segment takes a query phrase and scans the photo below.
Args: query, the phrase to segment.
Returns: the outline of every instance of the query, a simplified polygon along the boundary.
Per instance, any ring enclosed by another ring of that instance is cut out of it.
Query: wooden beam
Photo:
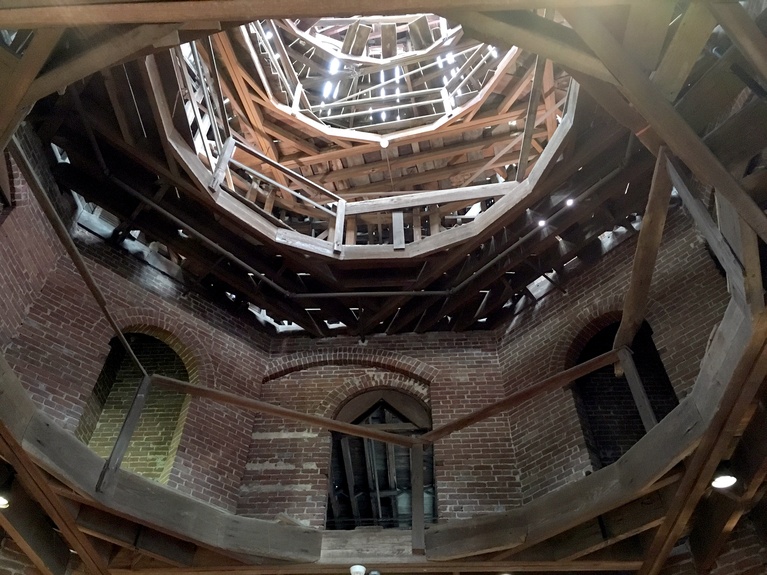
[[[584,11],[567,9],[563,13],[572,26],[601,59],[620,82],[628,99],[665,141],[671,151],[684,161],[701,181],[714,187],[731,202],[737,211],[763,240],[767,240],[767,217],[759,207],[746,193],[684,120],[657,90],[604,26],[595,16]]]
[[[424,494],[424,453],[422,444],[418,444],[411,447],[410,452],[411,494],[411,510],[412,524],[411,528],[412,538],[412,550],[414,555],[423,555],[425,551]]]
[[[653,81],[662,95],[669,101],[674,101],[682,88],[699,55],[716,24],[714,19],[703,3],[699,2],[694,2],[689,4],[673,37],[667,48],[659,65],[653,76]]]
[[[76,521],[81,531],[93,537],[112,543],[121,547],[134,550],[153,558],[177,567],[182,567],[192,565],[197,548],[195,544],[184,541],[106,512],[85,505],[81,505]]]
[[[647,72],[655,70],[666,40],[669,22],[673,16],[675,7],[672,2],[662,3],[648,3],[631,5],[623,40],[625,49],[632,54],[637,63]]]
[[[658,422],[642,381],[640,377],[631,353],[627,348],[623,347],[618,352],[621,370],[627,379],[630,390],[644,427],[646,432],[652,429]]]
[[[534,397],[561,388],[579,378],[590,373],[595,370],[613,363],[619,358],[618,350],[613,350],[595,358],[564,371],[554,375],[496,402],[437,428],[420,437],[423,442],[435,442],[454,432],[509,410]]]
[[[62,64],[47,71],[33,82],[24,98],[24,105],[31,105],[41,98],[63,88],[76,81],[125,59],[145,49],[161,38],[178,29],[178,24],[136,26],[106,41],[99,45],[73,57]]]
[[[535,70],[531,89],[530,91],[527,114],[525,120],[525,129],[520,150],[516,175],[516,181],[520,182],[526,178],[531,144],[532,144],[533,134],[536,128],[536,121],[537,111],[541,94],[546,63],[546,59],[539,55],[536,57]]]
[[[167,377],[154,374],[152,378],[152,383],[197,397],[207,398],[218,402],[243,408],[251,411],[263,413],[341,433],[358,437],[366,438],[407,447],[411,447],[422,442],[421,438],[413,438],[378,430],[374,428],[356,425],[319,416],[296,411],[257,400],[244,397],[228,392],[199,386]]]
[[[755,21],[750,17],[743,6],[737,2],[730,3],[714,2],[706,0],[704,4],[723,28],[733,43],[754,68],[760,77],[764,85],[767,85],[767,39],[762,33]]]
[[[77,527],[69,509],[49,487],[43,473],[31,460],[4,421],[0,421],[0,449],[14,468],[29,495],[37,501],[43,510],[58,528],[70,547],[76,552],[87,568],[93,575],[110,575],[104,559],[85,534],[81,533]],[[4,372],[11,369],[4,359],[0,364],[0,370]],[[6,372],[1,374],[6,377]]]
[[[7,28],[26,29],[48,26],[53,22],[65,26],[76,26],[137,23],[173,22],[182,19],[186,22],[245,22],[267,18],[319,18],[327,16],[328,8],[310,0],[287,0],[277,5],[255,5],[249,0],[157,0],[150,2],[100,2],[91,0],[58,2],[37,0],[33,3],[27,4],[17,2],[5,3],[0,11],[0,19]],[[340,0],[332,11],[335,16],[432,13],[439,13],[444,7],[442,0],[393,0],[385,5],[368,0]],[[525,10],[539,7],[540,0],[467,0],[464,4],[468,10]],[[551,7],[641,3],[643,0],[547,0]],[[655,2],[662,0],[644,0]]]
[[[361,519],[355,484],[355,476],[351,451],[349,443],[350,439],[348,436],[343,436],[340,441],[342,450],[342,456],[344,464],[344,469],[348,492],[355,523],[357,526],[361,525]]]
[[[732,296],[744,306],[746,302],[746,295],[744,290],[743,271],[743,266],[736,256],[709,214],[706,208],[698,198],[693,195],[689,185],[684,177],[681,169],[675,161],[669,158],[667,162],[667,168],[673,184],[688,212],[691,216],[697,229],[701,233],[720,264],[726,271]]]
[[[689,460],[685,471],[666,518],[646,550],[645,562],[639,571],[639,575],[656,575],[660,572],[676,542],[682,534],[700,499],[709,488],[709,482],[721,459],[726,455],[734,432],[744,417],[767,373],[767,349],[765,345],[767,333],[767,319],[763,313],[746,320],[750,325],[743,326],[738,337],[746,340],[740,345],[733,345],[723,357],[722,364],[730,374],[715,385],[724,385],[724,392],[720,401],[709,407],[710,400],[701,399],[700,406],[704,412],[714,408],[710,421],[698,447]],[[730,339],[735,340],[736,334],[732,333]]]
[[[47,28],[36,31],[29,45],[20,59],[4,74],[0,78],[4,85],[4,89],[0,93],[0,150],[4,149],[8,143],[20,120],[25,116],[28,111],[23,109],[24,99],[38,74],[43,67],[64,32],[64,28]]]
[[[721,491],[714,489],[701,503],[696,511],[696,519],[690,535],[690,546],[697,568],[704,572],[712,568],[724,546],[741,518],[751,507],[760,494],[767,472],[767,443],[763,439],[764,430],[767,426],[767,412],[763,403],[758,403],[754,414],[744,432],[730,460],[731,471],[738,479],[736,486],[728,490]]]
[[[38,570],[44,575],[65,575],[68,571],[69,562],[71,557],[69,546],[53,528],[48,518],[37,503],[26,493],[18,481],[14,481],[10,498],[11,504],[7,509],[0,509],[0,527],[10,536]]]
[[[746,302],[753,313],[760,313],[764,308],[765,304],[762,277],[762,268],[757,237],[753,230],[744,223],[727,199],[718,195],[716,197],[717,216],[720,232],[744,269],[742,277],[728,277],[728,282],[743,281],[742,286],[734,286],[730,289],[744,292]]]
[[[662,239],[671,192],[673,187],[666,166],[666,157],[665,148],[661,148],[659,152],[637,242],[629,285],[625,298],[621,322],[612,346],[616,349],[625,346],[630,346],[645,317],[649,293],[658,253]]]
[[[116,470],[120,468],[121,463],[128,448],[134,432],[137,427],[150,390],[152,380],[149,374],[145,374],[138,385],[110,454],[105,463],[96,486],[97,491],[108,491],[113,481]]]
[[[440,10],[441,14],[461,24],[465,32],[481,40],[507,48],[513,45],[558,63],[563,66],[576,70],[610,83],[615,83],[615,79],[602,62],[580,46],[571,31],[552,24],[544,29],[540,28],[547,20],[531,13],[515,12],[488,14],[471,11],[470,7],[464,4],[461,10]]]
[[[518,553],[514,553],[509,557],[518,561],[547,559],[564,560],[576,560],[656,527],[661,523],[666,511],[664,496],[672,487],[665,488],[633,501],[619,508],[600,516],[595,520],[590,521]]]

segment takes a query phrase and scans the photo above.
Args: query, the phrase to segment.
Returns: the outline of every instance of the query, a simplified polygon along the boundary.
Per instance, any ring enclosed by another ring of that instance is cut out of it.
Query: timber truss
[[[377,563],[384,572],[615,571],[657,575],[676,543],[686,535],[699,568],[710,568],[739,519],[748,511],[758,526],[767,516],[761,499],[767,466],[762,437],[767,324],[757,242],[767,239],[762,151],[767,144],[767,49],[759,18],[734,1],[467,0],[454,7],[435,0],[390,0],[386,13],[419,10],[424,18],[371,18],[383,8],[366,1],[334,3],[333,13],[350,20],[322,23],[329,7],[297,0],[257,6],[243,0],[112,2],[7,0],[0,3],[2,95],[0,109],[0,145],[8,143],[45,209],[45,196],[12,133],[26,113],[43,142],[56,144],[59,182],[112,215],[114,241],[145,234],[187,273],[231,300],[263,310],[275,324],[292,323],[317,336],[333,333],[334,325],[353,334],[495,327],[536,296],[541,280],[559,288],[572,272],[617,242],[645,214],[616,350],[631,339],[642,318],[672,184],[728,275],[732,301],[707,350],[694,390],[661,422],[643,416],[648,432],[620,461],[516,510],[424,530],[415,517],[408,559]],[[2,455],[16,470],[31,511],[19,517],[3,512],[3,524],[46,575],[63,574],[73,549],[87,572],[104,574],[128,569],[166,572],[335,573],[348,561],[323,559],[323,533],[228,515],[118,469],[131,426],[106,464],[35,410],[6,364],[2,374]],[[443,78],[407,56],[448,41],[455,26],[476,50],[462,54],[457,74]],[[315,417],[145,374],[143,385],[158,384],[302,421]],[[517,405],[514,396],[412,441],[413,461],[427,442]],[[106,302],[52,208],[45,211],[107,316]],[[728,458],[742,479],[742,488],[725,496],[708,488],[712,474]],[[389,125],[398,67],[401,82],[416,82],[395,125]],[[378,78],[351,61],[355,43],[379,61]],[[716,221],[712,218],[691,178],[716,191]],[[601,357],[636,378],[626,352]],[[571,372],[530,387],[531,393],[572,382]],[[336,56],[315,59],[309,41],[334,46]],[[415,97],[422,90],[439,89],[441,104]],[[465,76],[466,101],[451,101]],[[334,105],[320,103],[328,81]],[[313,424],[331,429],[340,423],[313,419]],[[377,82],[378,96],[360,92]],[[367,436],[353,425],[343,432]]]

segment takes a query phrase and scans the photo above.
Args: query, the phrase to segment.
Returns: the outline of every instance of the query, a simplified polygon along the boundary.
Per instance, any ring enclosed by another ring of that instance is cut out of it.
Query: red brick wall
[[[63,251],[48,225],[41,210],[33,198],[16,165],[7,154],[0,152],[0,161],[7,163],[9,173],[13,179],[13,207],[2,209],[0,216],[0,262],[3,272],[0,277],[0,350],[5,348],[17,333],[18,329],[42,287],[50,270]]]
[[[241,485],[240,513],[270,519],[279,513],[286,513],[316,526],[324,525],[328,488],[328,470],[330,462],[330,433],[324,430],[267,416],[257,416],[246,471]],[[344,400],[362,391],[379,388],[392,388],[401,390],[428,403],[428,386],[403,375],[382,369],[330,364],[293,372],[264,383],[262,390],[262,400],[303,412],[332,417]]]
[[[374,336],[361,343],[352,338],[337,338],[321,341],[304,338],[286,338],[276,341],[272,349],[274,358],[267,373],[283,371],[291,366],[309,365],[330,361],[336,364],[352,363],[364,366],[377,366],[404,373],[429,384],[433,426],[437,427],[502,398],[504,390],[498,362],[495,334],[481,333],[451,334],[435,333],[413,336]],[[506,418],[495,417],[441,440],[434,448],[437,488],[438,516],[441,520],[507,509],[519,504],[518,480],[513,458],[512,440]],[[343,380],[343,372],[339,371],[338,383]]]

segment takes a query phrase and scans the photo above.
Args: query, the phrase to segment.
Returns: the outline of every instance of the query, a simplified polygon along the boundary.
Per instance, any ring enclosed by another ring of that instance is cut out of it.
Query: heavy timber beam
[[[17,478],[21,480],[26,490],[40,505],[43,510],[59,529],[69,545],[79,556],[92,575],[110,575],[105,559],[96,549],[86,535],[79,531],[68,508],[49,487],[42,472],[31,460],[15,437],[12,428],[8,427],[5,421],[0,421],[0,450],[14,468],[17,474]],[[10,381],[15,378],[10,367],[5,361],[4,357],[0,357],[0,380],[6,380]]]
[[[309,0],[286,0],[277,4],[255,4],[250,0],[163,0],[144,2],[132,0],[118,2],[78,1],[54,2],[43,0],[29,3],[18,2],[2,3],[5,7],[0,10],[0,20],[6,28],[27,29],[50,25],[75,26],[136,23],[177,22],[182,15],[184,22],[250,21],[267,18],[306,18],[327,16],[328,9],[326,5]],[[438,13],[444,6],[444,0],[393,0],[384,5],[370,0],[342,0],[334,2],[332,13],[337,16],[395,14]],[[540,0],[468,0],[462,4],[468,9],[479,10],[524,10],[540,7]],[[667,0],[549,0],[545,3],[551,7],[642,3],[647,2],[663,2]]]
[[[525,120],[525,129],[519,155],[516,179],[519,182],[523,181],[527,174],[527,170],[533,136],[535,129],[535,122],[538,106],[542,91],[543,79],[547,60],[539,55],[536,59],[533,81],[529,96],[528,109]]]
[[[666,500],[674,489],[672,485],[603,515],[593,520],[523,551],[513,554],[510,558],[520,561],[541,559],[576,560],[595,552],[601,550],[658,526],[662,521],[666,511]]]
[[[532,398],[547,392],[561,388],[579,378],[618,360],[618,351],[614,350],[555,375],[514,394],[431,431],[420,437],[421,441],[435,442],[454,432],[468,427],[486,419],[505,412],[522,403]]]
[[[663,234],[672,186],[666,166],[665,148],[661,148],[658,154],[652,181],[634,256],[629,287],[625,297],[621,322],[613,344],[614,349],[630,345],[644,319],[654,269]]]
[[[192,543],[177,539],[164,533],[150,529],[141,525],[85,505],[81,505],[76,521],[79,529],[88,535],[143,554],[178,567],[182,567],[192,565],[197,546]]]
[[[725,456],[732,437],[750,406],[767,373],[767,350],[765,344],[767,333],[767,319],[763,313],[751,319],[751,329],[745,328],[749,333],[743,348],[736,347],[733,354],[724,361],[733,362],[733,371],[720,402],[697,449],[690,459],[666,518],[646,550],[645,561],[639,572],[640,575],[658,575],[676,542],[684,531],[698,502],[709,487],[709,482],[721,458]],[[701,397],[701,407],[706,410],[705,400]]]
[[[98,46],[75,56],[66,62],[44,73],[32,83],[23,101],[24,105],[32,105],[39,99],[58,90],[63,89],[73,82],[117,63],[151,46],[157,41],[167,36],[179,28],[178,24],[137,26],[121,34],[111,38]]]
[[[66,575],[71,554],[68,545],[52,527],[48,518],[43,512],[40,507],[22,488],[19,481],[14,481],[11,498],[12,504],[6,510],[0,510],[0,527],[9,534],[16,543],[32,562],[42,575]]]
[[[767,86],[767,40],[755,22],[748,14],[742,5],[738,2],[728,3],[722,3],[706,0],[705,5],[724,29],[728,36],[746,58],[750,62],[761,78]]]
[[[767,427],[767,411],[761,402],[747,427],[730,460],[732,471],[739,481],[733,493],[724,493],[714,490],[700,505],[697,511],[697,519],[690,535],[690,545],[696,565],[700,571],[707,571],[711,569],[730,535],[744,513],[748,511],[757,497],[767,475],[767,444],[764,440],[764,431]]]
[[[557,25],[546,19],[527,12],[488,14],[470,11],[470,6],[463,4],[461,10],[439,10],[441,14],[461,24],[465,32],[483,41],[504,46],[514,45],[564,66],[607,82],[615,83],[615,79],[600,61],[582,47],[572,31]]]
[[[681,158],[701,181],[715,187],[717,191],[728,199],[741,216],[763,240],[767,240],[767,217],[687,123],[658,91],[606,28],[594,15],[583,10],[563,9],[563,15],[620,82],[628,99],[666,143],[671,151]]]
[[[11,67],[7,67],[4,74],[0,74],[0,80],[4,85],[4,89],[0,93],[0,150],[4,149],[8,142],[19,121],[23,118],[26,112],[21,109],[21,104],[34,80],[45,64],[64,31],[62,28],[49,28],[36,31],[29,45],[20,59]]]
[[[422,443],[421,438],[414,438],[395,434],[368,427],[360,426],[319,416],[299,412],[264,402],[239,396],[231,393],[199,386],[164,376],[152,375],[152,382],[161,386],[198,397],[202,397],[249,410],[307,424],[357,437],[361,437],[407,447]]]

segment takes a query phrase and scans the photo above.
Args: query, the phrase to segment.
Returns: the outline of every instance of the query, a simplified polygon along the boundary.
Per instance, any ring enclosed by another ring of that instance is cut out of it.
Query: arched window
[[[615,462],[644,435],[645,430],[626,378],[616,376],[612,365],[600,369],[578,380],[574,386],[576,404],[593,467],[597,469]],[[652,338],[652,330],[645,321],[632,342],[633,358],[645,391],[657,421],[664,417],[677,405],[678,401]],[[578,358],[578,363],[589,360],[610,350],[619,326],[618,322],[607,326],[595,335],[586,345]]]
[[[113,338],[110,343],[111,348],[76,431],[76,436],[100,456],[107,457],[111,451],[141,379],[142,374],[128,356],[117,338]],[[179,443],[188,402],[185,394],[153,386],[150,391],[140,419],[122,463],[122,467],[161,482],[167,481]],[[144,334],[132,333],[126,335],[135,354],[148,372],[187,381],[188,373],[183,362],[173,349],[158,339]]]
[[[326,529],[353,529],[358,526],[376,525],[386,528],[410,528],[412,519],[411,510],[411,484],[410,453],[407,448],[333,432]],[[426,406],[408,394],[394,390],[375,390],[358,395],[349,400],[337,414],[336,419],[362,425],[373,426],[393,433],[420,435],[431,429],[431,416]],[[424,449],[424,514],[426,523],[434,523],[435,514],[433,448],[429,446]]]

